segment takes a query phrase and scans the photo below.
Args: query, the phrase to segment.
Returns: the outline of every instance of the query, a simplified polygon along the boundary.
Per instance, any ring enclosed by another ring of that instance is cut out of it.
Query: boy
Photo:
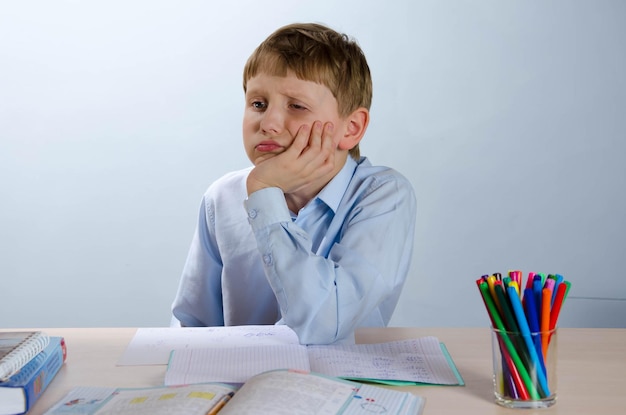
[[[253,52],[244,69],[245,110],[243,120],[243,145],[254,167],[224,175],[210,186],[203,197],[198,224],[172,308],[174,317],[184,326],[209,326],[263,324],[287,324],[297,333],[302,344],[326,344],[353,339],[354,328],[361,326],[386,326],[394,310],[408,271],[412,252],[415,216],[415,197],[409,181],[392,169],[372,166],[368,160],[359,156],[358,145],[368,125],[372,90],[370,73],[365,57],[357,44],[343,35],[318,24],[295,24],[278,29]]]

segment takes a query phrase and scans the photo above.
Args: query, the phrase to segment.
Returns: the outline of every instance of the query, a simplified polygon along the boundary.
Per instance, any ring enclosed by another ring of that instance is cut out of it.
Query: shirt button
[[[264,255],[263,256],[263,261],[265,264],[266,265],[271,265],[272,263],[272,258],[271,254],[266,254]]]
[[[253,219],[257,217],[257,211],[256,209],[253,209],[249,210],[248,214],[249,218]]]

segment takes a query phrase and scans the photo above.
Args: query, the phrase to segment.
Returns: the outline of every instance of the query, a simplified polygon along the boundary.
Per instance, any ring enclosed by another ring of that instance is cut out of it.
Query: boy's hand
[[[254,161],[255,167],[250,173],[247,180],[247,186],[248,194],[267,187],[280,187],[284,193],[291,193],[312,183],[333,171],[337,145],[333,137],[333,126],[331,122],[324,125],[319,121],[315,121],[312,126],[304,125],[300,127],[291,145],[283,152],[279,154],[269,154],[261,156]]]

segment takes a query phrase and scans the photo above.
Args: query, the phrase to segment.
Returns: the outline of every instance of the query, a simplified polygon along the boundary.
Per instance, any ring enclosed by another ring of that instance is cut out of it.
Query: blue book
[[[15,374],[5,381],[0,382],[0,415],[14,415],[23,414],[30,410],[35,403],[40,397],[62,366],[65,361],[67,352],[65,342],[63,337],[56,337],[52,336],[46,348],[33,358]]]

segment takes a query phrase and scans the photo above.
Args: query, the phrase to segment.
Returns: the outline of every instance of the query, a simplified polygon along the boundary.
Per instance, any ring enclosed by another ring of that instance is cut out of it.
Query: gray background
[[[356,37],[368,57],[374,80],[372,122],[361,146],[374,163],[393,166],[412,180],[419,206],[412,270],[391,325],[404,326],[485,326],[489,323],[474,282],[480,275],[512,269],[561,274],[574,284],[561,316],[561,326],[626,327],[626,284],[623,277],[626,190],[626,1],[367,1],[108,1],[0,2],[0,327],[168,326],[171,304],[195,225],[200,198],[208,184],[226,172],[248,166],[241,142],[243,100],[241,70],[252,49],[277,27],[296,21],[322,22]]]

